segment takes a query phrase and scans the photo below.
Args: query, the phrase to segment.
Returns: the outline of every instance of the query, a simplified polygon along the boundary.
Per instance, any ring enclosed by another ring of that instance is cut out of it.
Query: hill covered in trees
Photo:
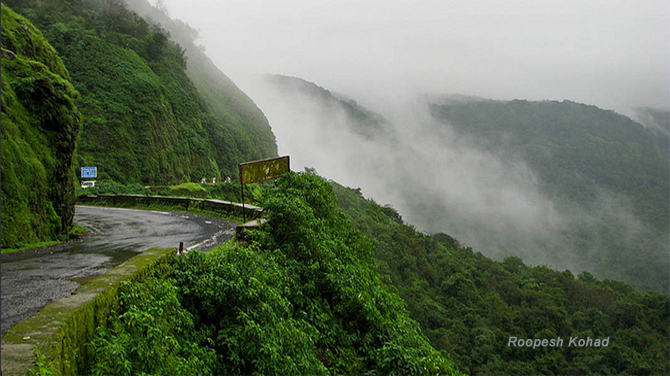
[[[647,110],[648,115],[656,121],[657,127],[646,127],[622,115],[579,103],[547,101],[542,102],[473,100],[446,100],[433,102],[430,106],[432,116],[461,135],[467,136],[475,147],[494,153],[505,163],[512,164],[519,160],[528,165],[537,176],[541,190],[570,221],[564,227],[564,249],[573,254],[568,256],[582,263],[585,269],[610,278],[621,278],[639,287],[663,291],[669,290],[669,251],[670,162],[667,133],[661,124],[662,112]]]
[[[75,180],[81,166],[98,166],[98,178],[108,183],[155,185],[167,185],[229,176],[236,177],[238,163],[277,155],[276,141],[267,120],[259,108],[190,41],[190,52],[172,40],[164,27],[148,21],[129,9],[123,1],[54,1],[3,1],[2,81],[3,85],[3,185],[3,248],[15,247],[47,240],[63,239],[72,225]]]
[[[517,257],[495,262],[445,234],[426,235],[409,226],[394,209],[364,198],[358,189],[347,188],[309,173],[287,174],[276,181],[263,195],[269,222],[250,234],[246,243],[225,245],[207,253],[194,252],[180,256],[166,277],[123,286],[118,314],[111,316],[108,328],[99,328],[93,344],[96,356],[91,368],[92,374],[256,374],[457,374],[623,374],[668,374],[670,296],[654,292],[639,293],[624,283],[608,280],[600,281],[587,272],[576,276],[570,272],[526,265]]]
[[[26,244],[65,238],[71,226],[74,213],[74,188],[75,180],[73,161],[76,140],[80,129],[80,115],[75,102],[79,97],[70,80],[70,75],[57,53],[40,32],[29,21],[13,12],[2,3],[2,235],[2,248],[20,247]]]
[[[643,125],[615,112],[572,102],[491,101],[484,98],[462,96],[424,95],[417,100],[389,104],[383,116],[314,84],[297,78],[271,77],[257,96],[284,147],[308,158],[295,157],[294,161],[316,169],[338,182],[361,187],[366,194],[394,205],[410,223],[429,233],[446,232],[488,256],[501,260],[508,256],[516,256],[533,265],[590,272],[599,277],[625,281],[642,290],[650,289],[666,292],[670,289],[668,245],[670,174],[668,139],[665,129],[669,113],[650,109],[640,110],[648,125]],[[307,142],[295,142],[298,134]]]
[[[450,358],[433,349],[415,321],[410,318],[404,303],[391,286],[385,283],[377,271],[371,241],[351,226],[349,220],[338,206],[333,190],[324,180],[309,174],[290,173],[280,178],[265,194],[264,206],[268,213],[266,225],[249,235],[248,243],[224,245],[207,253],[193,252],[178,257],[167,276],[122,287],[119,312],[111,316],[109,329],[97,328],[98,337],[93,341],[95,356],[90,373],[97,375],[124,374],[275,375],[377,374],[382,375],[460,375]]]
[[[238,162],[274,156],[277,152],[274,136],[262,112],[200,52],[198,58],[192,59],[193,71],[188,73],[189,59],[185,47],[173,42],[168,31],[158,23],[151,23],[127,8],[124,1],[9,1],[5,3],[32,21],[57,51],[71,75],[73,85],[81,96],[77,104],[81,114],[82,131],[78,146],[77,166],[97,166],[100,179],[111,179],[122,183],[167,184],[197,181],[204,177],[236,176]]]
[[[569,271],[557,271],[544,266],[527,266],[520,258],[511,256],[500,262],[491,259],[444,233],[429,235],[420,232],[405,222],[396,210],[364,198],[359,189],[346,188],[331,182],[341,207],[351,220],[352,225],[373,241],[378,270],[397,288],[413,319],[417,320],[434,347],[450,357],[464,374],[511,374],[562,374],[567,375],[590,374],[660,375],[669,373],[670,330],[667,324],[670,319],[670,296],[655,292],[639,293],[625,283],[609,280],[599,280],[587,272],[575,275]],[[570,338],[610,339],[607,347],[570,346]],[[510,346],[510,338],[538,340],[547,340],[546,346]],[[551,346],[549,340],[563,338],[562,346]]]
[[[303,101],[313,101],[321,107],[325,117],[312,125],[326,128],[340,123],[333,122],[333,117],[342,119],[346,128],[338,131],[343,132],[348,131],[368,141],[383,139],[395,136],[392,124],[381,115],[364,107],[352,99],[332,92],[315,84],[296,77],[280,75],[267,75],[263,78],[279,95],[284,96],[284,100],[293,100],[297,104]]]

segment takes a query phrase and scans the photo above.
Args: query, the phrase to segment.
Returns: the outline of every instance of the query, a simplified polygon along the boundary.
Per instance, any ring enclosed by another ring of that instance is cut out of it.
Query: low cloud
[[[596,199],[588,208],[563,202],[558,204],[543,194],[538,178],[523,160],[510,156],[505,158],[481,148],[474,140],[431,118],[424,102],[404,99],[391,103],[387,102],[382,115],[389,120],[394,129],[372,140],[366,139],[353,132],[352,119],[341,108],[323,105],[322,101],[299,91],[282,90],[275,86],[261,80],[244,86],[269,119],[277,138],[281,154],[290,154],[294,171],[310,166],[322,175],[348,186],[361,188],[364,195],[382,204],[390,204],[398,210],[407,222],[428,233],[444,232],[458,239],[461,243],[496,259],[514,255],[533,265],[547,265],[561,270],[568,269],[578,272],[588,270],[603,278],[632,280],[618,266],[606,271],[600,264],[606,260],[624,257],[616,254],[644,241],[651,247],[662,247],[662,240],[653,237],[645,225],[632,214],[631,205],[626,198],[600,189]],[[620,249],[609,249],[614,240],[622,245]]]

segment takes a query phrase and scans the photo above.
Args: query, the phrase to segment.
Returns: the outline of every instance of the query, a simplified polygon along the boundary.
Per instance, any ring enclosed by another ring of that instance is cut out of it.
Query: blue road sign
[[[82,167],[81,170],[81,178],[97,178],[97,167]]]

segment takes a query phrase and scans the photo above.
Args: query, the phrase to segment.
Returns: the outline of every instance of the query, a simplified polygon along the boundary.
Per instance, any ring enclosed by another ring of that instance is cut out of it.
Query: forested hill
[[[82,95],[77,104],[81,113],[82,130],[78,148],[77,166],[98,166],[99,179],[110,179],[124,183],[162,184],[198,181],[203,177],[236,176],[238,162],[277,155],[277,149],[273,134],[263,113],[201,53],[191,60],[184,47],[172,41],[169,33],[164,27],[146,20],[128,9],[122,1],[63,1],[10,1],[4,2],[34,23],[58,52],[70,73],[75,87]],[[194,67],[187,72],[189,65]]]
[[[37,243],[64,238],[72,224],[74,212],[74,187],[73,156],[80,127],[80,116],[75,103],[79,95],[72,86],[69,74],[55,50],[29,21],[13,12],[2,4],[2,131],[2,248],[20,247],[27,243]]]
[[[379,115],[344,97],[312,83],[294,77],[270,76],[263,91],[257,96],[285,146],[310,156],[303,162],[337,181],[360,187],[369,195],[393,204],[412,224],[429,233],[447,232],[486,255],[498,259],[514,255],[533,265],[545,265],[562,270],[587,271],[601,278],[625,281],[640,290],[670,291],[669,275],[668,222],[670,168],[668,138],[664,131],[668,113],[645,109],[647,127],[615,112],[573,102],[494,101],[472,96],[425,96],[417,102],[398,103],[387,113]]]
[[[158,9],[145,0],[129,0],[126,5],[131,9],[146,19],[158,24],[170,33],[170,37],[182,47],[188,62],[186,68],[186,73],[211,111],[226,122],[231,124],[230,128],[234,135],[235,140],[225,139],[226,142],[235,141],[230,144],[222,144],[223,140],[218,140],[216,152],[224,156],[229,156],[226,167],[237,169],[237,159],[229,157],[239,152],[241,160],[257,159],[276,154],[277,147],[274,135],[264,114],[252,100],[228,77],[218,68],[206,54],[203,47],[197,44],[198,32],[189,25],[179,20],[172,18],[162,10]]]
[[[413,318],[418,321],[434,347],[448,355],[465,374],[506,375],[600,375],[609,374],[632,375],[661,375],[669,373],[670,335],[668,324],[670,317],[670,296],[655,292],[639,293],[625,283],[609,280],[599,280],[587,271],[576,276],[569,271],[558,271],[542,266],[530,267],[517,257],[508,257],[501,262],[495,261],[462,244],[456,239],[442,232],[431,236],[415,231],[391,206],[382,206],[363,197],[360,190],[347,188],[331,183],[340,205],[351,219],[354,226],[374,241],[374,252],[379,269],[398,290]],[[509,345],[511,337],[538,340],[563,339],[562,345],[533,347]],[[610,338],[608,347],[570,346],[570,338]]]
[[[659,229],[667,229],[669,222],[668,209],[670,190],[670,173],[669,152],[666,141],[667,135],[659,130],[645,127],[620,114],[595,107],[568,101],[560,102],[553,101],[535,102],[517,100],[509,102],[480,100],[472,101],[449,101],[431,104],[431,110],[434,117],[447,123],[462,133],[474,136],[478,144],[505,156],[515,156],[523,158],[540,174],[546,192],[554,197],[572,200],[584,205],[595,200],[599,188],[625,195],[632,200],[634,213]]]
[[[443,98],[430,103],[431,113],[435,119],[462,135],[468,136],[474,146],[495,154],[505,163],[512,164],[520,160],[529,166],[538,177],[542,189],[569,221],[564,230],[564,249],[570,249],[588,270],[609,278],[621,278],[641,288],[668,291],[669,220],[668,209],[670,205],[670,153],[667,134],[657,120],[657,127],[646,127],[620,114],[595,107],[568,101],[559,102],[553,101],[534,102],[517,100],[508,102],[487,100]],[[653,120],[663,119],[662,112],[652,110]],[[624,273],[617,275],[617,269]]]
[[[11,248],[64,238],[72,225],[74,193],[79,167],[98,166],[98,180],[126,184],[135,183],[155,185],[172,184],[238,175],[237,163],[277,155],[276,141],[266,118],[259,108],[198,49],[189,44],[189,51],[171,40],[169,32],[126,8],[125,2],[113,0],[97,1],[10,1],[3,1],[2,44],[2,109],[3,113],[2,142],[2,248]]]

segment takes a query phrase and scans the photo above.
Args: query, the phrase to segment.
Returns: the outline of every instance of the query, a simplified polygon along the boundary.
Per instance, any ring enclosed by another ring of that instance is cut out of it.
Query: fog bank
[[[417,96],[385,95],[397,101],[387,103],[382,114],[391,123],[391,131],[378,133],[372,140],[352,131],[355,120],[342,109],[324,102],[321,98],[305,91],[282,88],[260,79],[242,85],[263,110],[271,123],[279,145],[280,154],[291,154],[292,169],[315,168],[318,173],[343,185],[361,188],[363,195],[383,205],[389,204],[396,208],[407,222],[428,233],[444,232],[458,239],[461,243],[496,259],[514,255],[533,265],[546,265],[561,270],[590,271],[602,278],[627,279],[619,267],[604,270],[600,262],[611,257],[622,259],[633,244],[663,249],[663,239],[650,238],[648,228],[634,216],[631,204],[625,197],[600,189],[594,202],[586,208],[575,204],[556,203],[542,193],[538,178],[523,160],[512,157],[505,158],[484,149],[466,135],[459,134],[447,124],[439,123],[430,116],[427,105]],[[644,260],[660,266],[666,260],[660,256],[655,260]],[[620,249],[610,249],[613,242],[619,244]]]
[[[206,47],[208,55],[236,82],[245,74],[276,73],[301,77],[360,99],[373,98],[384,92],[452,92],[505,100],[521,98],[531,100],[572,100],[626,113],[633,107],[668,107],[670,96],[670,3],[663,0],[628,1],[596,0],[560,0],[544,1],[516,0],[497,2],[480,0],[466,1],[371,1],[359,2],[326,0],[317,2],[300,1],[278,2],[263,0],[198,1],[154,0],[173,17],[184,21],[200,31],[200,43]]]

